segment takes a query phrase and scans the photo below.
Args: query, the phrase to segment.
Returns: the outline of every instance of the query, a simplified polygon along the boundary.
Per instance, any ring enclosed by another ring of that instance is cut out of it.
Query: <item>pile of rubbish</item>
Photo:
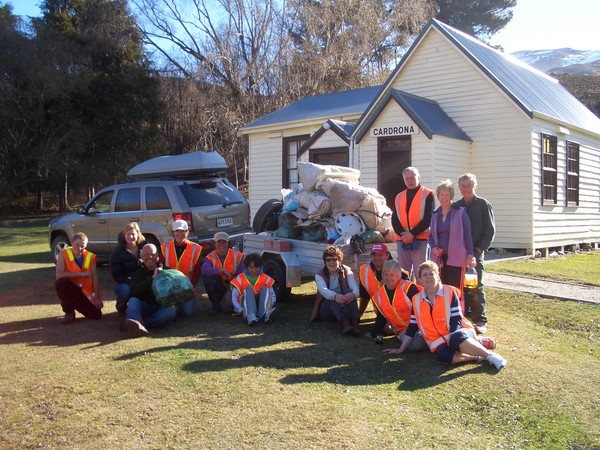
[[[378,242],[394,242],[395,238],[391,223],[392,211],[387,205],[385,199],[375,188],[366,188],[359,185],[360,171],[346,167],[318,164],[307,162],[298,162],[298,171],[300,183],[292,190],[282,189],[283,208],[278,220],[279,227],[272,233],[273,237],[305,240],[315,242],[328,242],[338,246],[348,244],[356,236],[366,244]]]

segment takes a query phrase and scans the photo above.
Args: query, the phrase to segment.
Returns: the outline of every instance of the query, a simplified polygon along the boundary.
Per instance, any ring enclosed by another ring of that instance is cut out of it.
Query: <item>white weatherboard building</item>
[[[442,180],[449,178],[456,184],[457,177],[466,172],[473,172],[478,178],[477,194],[488,199],[495,209],[497,232],[493,248],[537,250],[583,243],[600,243],[600,120],[554,79],[437,20],[430,20],[384,85],[306,98],[272,113],[242,128],[240,132],[249,137],[250,202],[253,213],[268,199],[280,197],[280,189],[297,183],[296,161],[343,165],[361,170],[360,185],[377,188],[392,203],[395,194],[404,188],[401,171],[410,164],[420,169],[422,185],[433,188]]]

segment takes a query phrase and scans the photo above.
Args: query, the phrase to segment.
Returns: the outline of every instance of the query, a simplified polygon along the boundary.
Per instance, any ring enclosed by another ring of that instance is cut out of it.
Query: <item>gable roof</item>
[[[480,41],[433,18],[425,27],[389,77],[384,86],[388,85],[396,76],[417,46],[431,28],[435,28],[470,60],[506,94],[520,108],[530,117],[536,115],[547,118],[600,134],[600,119],[570,93],[555,79],[539,71],[511,56],[502,53]],[[367,115],[377,100],[364,111]],[[363,116],[358,122],[361,129]]]
[[[369,121],[361,125],[360,131],[357,133],[356,142],[360,142],[380,113],[391,100],[395,100],[424,133],[430,140],[434,134],[471,142],[470,138],[442,109],[437,102],[392,88],[379,104]]]
[[[334,133],[348,145],[350,142],[350,138],[356,124],[353,123],[329,119],[298,149],[297,154],[298,157],[311,147],[324,133],[330,130]]]
[[[326,120],[332,117],[336,117],[353,114],[361,114],[376,96],[383,86],[380,85],[371,87],[320,95],[304,98],[271,113],[241,128],[240,131],[247,130],[252,128],[313,119],[322,118]]]

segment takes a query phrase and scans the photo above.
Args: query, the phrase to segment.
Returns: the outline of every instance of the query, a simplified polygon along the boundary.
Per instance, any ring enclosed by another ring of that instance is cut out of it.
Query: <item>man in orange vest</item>
[[[183,273],[191,282],[194,287],[197,285],[200,274],[200,259],[202,248],[201,246],[188,240],[189,232],[188,223],[184,220],[175,220],[172,225],[173,235],[174,239],[170,241],[163,243],[161,247],[162,255],[161,259],[164,263],[165,268],[174,269]],[[194,312],[194,297],[189,300],[178,307],[177,314],[184,317],[191,317]]]
[[[101,319],[103,303],[101,299],[96,268],[96,256],[86,250],[88,239],[84,233],[75,233],[71,247],[64,248],[57,257],[55,287],[65,315],[61,322],[63,324],[69,324],[75,321],[75,311],[79,312],[88,319]]]
[[[225,232],[217,232],[214,236],[215,250],[208,254],[204,260],[201,269],[201,273],[207,294],[211,303],[211,307],[208,312],[209,317],[218,314],[220,310],[226,314],[233,314],[233,307],[231,301],[231,294],[230,285],[231,281],[245,269],[245,265],[243,261],[244,255],[238,250],[229,248],[229,235]]]
[[[407,189],[397,195],[395,201],[395,213],[392,217],[392,225],[397,237],[397,245],[398,261],[401,267],[409,272],[414,277],[421,263],[427,259],[427,253],[429,230],[434,204],[433,191],[420,185],[420,173],[415,167],[408,167],[401,172]]]

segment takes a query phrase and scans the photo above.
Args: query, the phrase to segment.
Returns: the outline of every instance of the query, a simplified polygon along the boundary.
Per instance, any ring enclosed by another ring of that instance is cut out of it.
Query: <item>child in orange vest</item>
[[[275,307],[276,299],[273,287],[275,280],[264,273],[260,273],[262,265],[261,256],[257,253],[252,253],[245,256],[244,263],[246,270],[231,281],[232,297],[232,302],[233,308],[236,313],[241,314],[251,327],[260,321],[267,323],[272,323],[278,312]]]

